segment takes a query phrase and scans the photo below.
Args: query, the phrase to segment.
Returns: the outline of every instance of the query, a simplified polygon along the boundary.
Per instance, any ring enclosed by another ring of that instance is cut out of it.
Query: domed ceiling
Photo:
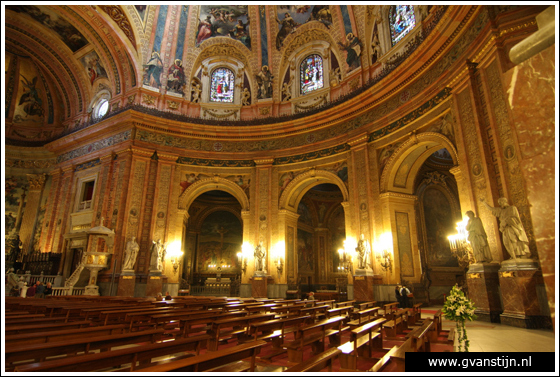
[[[395,11],[391,6],[371,5],[137,5],[74,5],[6,5],[5,12],[6,143],[17,145],[42,145],[97,121],[104,115],[95,107],[103,101],[109,101],[109,115],[130,107],[150,109],[154,115],[207,125],[263,125],[296,120],[331,108],[338,103],[355,103],[347,111],[356,111],[369,102],[374,102],[398,90],[399,81],[383,79],[417,49],[416,58],[399,77],[405,82],[430,61],[432,54],[421,50],[435,51],[446,43],[447,38],[435,38],[432,32],[437,24],[440,34],[452,35],[458,26],[457,20],[468,19],[473,14],[468,8],[441,6],[405,6]],[[359,97],[364,90],[372,86],[375,90]]]

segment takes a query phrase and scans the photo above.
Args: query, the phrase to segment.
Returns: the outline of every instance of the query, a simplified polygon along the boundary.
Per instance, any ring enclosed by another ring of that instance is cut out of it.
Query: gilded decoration
[[[131,42],[134,48],[136,49],[136,43],[134,33],[131,25],[127,17],[119,6],[115,5],[98,5],[102,10],[110,16],[112,20],[116,22],[119,27]]]

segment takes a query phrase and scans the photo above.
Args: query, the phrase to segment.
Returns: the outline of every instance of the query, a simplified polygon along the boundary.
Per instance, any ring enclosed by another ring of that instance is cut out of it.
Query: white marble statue
[[[258,271],[264,271],[264,260],[266,253],[266,251],[261,241],[257,247],[256,248],[254,253],[255,261],[255,270]]]
[[[153,243],[151,250],[150,265],[150,270],[154,270],[163,271],[163,260],[165,256],[165,247],[160,238],[158,241],[152,241]]]
[[[512,259],[521,258],[530,258],[530,251],[528,247],[528,239],[526,234],[517,209],[514,205],[509,206],[507,199],[502,197],[498,199],[499,207],[492,207],[482,198],[480,199],[491,212],[495,216],[499,219],[499,228],[502,233],[504,246],[510,255]]]
[[[487,236],[482,223],[481,219],[475,216],[473,211],[467,211],[466,214],[469,218],[466,227],[468,234],[467,239],[470,243],[472,247],[475,260],[478,263],[484,263],[491,262],[492,258],[487,239]]]
[[[128,241],[126,245],[124,258],[123,265],[123,270],[133,270],[137,257],[139,250],[139,244],[135,241],[136,237],[131,237],[133,238],[129,241]]]

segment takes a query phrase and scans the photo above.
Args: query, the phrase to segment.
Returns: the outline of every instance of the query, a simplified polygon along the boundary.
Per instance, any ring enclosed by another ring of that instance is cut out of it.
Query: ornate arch
[[[318,184],[329,183],[337,185],[341,191],[343,196],[343,202],[348,201],[349,194],[344,182],[336,175],[328,171],[312,169],[299,175],[288,184],[281,196],[279,202],[279,208],[291,210],[292,212],[297,213],[297,207],[305,193]]]
[[[380,181],[381,192],[386,192],[390,191],[413,194],[414,188],[414,178],[419,169],[428,156],[440,149],[445,148],[450,154],[452,158],[454,166],[458,166],[458,158],[456,149],[451,140],[441,134],[433,132],[425,132],[418,135],[411,133],[409,139],[403,142],[395,151],[389,159],[383,170]]]
[[[216,212],[228,212],[232,214],[239,220],[242,225],[244,220],[242,220],[240,212],[235,211],[232,207],[228,206],[216,206],[214,207],[208,208],[201,212],[196,215],[196,217],[192,223],[192,228],[197,229],[195,230],[200,230],[203,223],[206,218],[212,214]]]
[[[221,190],[229,193],[237,199],[241,205],[241,211],[249,211],[249,200],[242,188],[235,183],[227,179],[215,176],[216,177],[204,178],[194,183],[190,186],[180,195],[178,207],[179,210],[188,210],[192,204],[193,201],[200,195],[206,192],[214,190]]]

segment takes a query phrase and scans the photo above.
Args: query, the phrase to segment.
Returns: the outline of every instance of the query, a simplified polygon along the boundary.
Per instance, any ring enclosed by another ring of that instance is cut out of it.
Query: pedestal
[[[251,293],[253,298],[267,298],[267,277],[265,276],[252,276],[254,277],[250,278],[252,289]]]
[[[357,302],[361,302],[374,301],[374,291],[373,287],[375,278],[374,280],[373,272],[366,270],[356,270],[356,273],[353,277],[354,298]]]
[[[536,286],[543,283],[542,272],[536,262],[530,259],[513,259],[502,262],[502,266],[499,272],[499,279],[504,310],[500,317],[502,324],[518,327],[535,329],[536,328],[552,328],[550,317],[542,315],[539,304]]]
[[[162,275],[161,271],[150,271],[147,282],[146,289],[146,296],[149,297],[155,297],[158,293],[162,293],[163,295],[162,288],[163,284],[162,279]]]
[[[134,293],[136,281],[135,276],[135,270],[123,270],[120,275],[117,293],[118,296],[129,297],[134,297]]]
[[[497,262],[491,263],[475,263],[470,265],[467,274],[468,295],[478,309],[474,310],[478,320],[489,322],[499,323],[502,310],[500,299],[499,276],[498,271],[502,266]]]

